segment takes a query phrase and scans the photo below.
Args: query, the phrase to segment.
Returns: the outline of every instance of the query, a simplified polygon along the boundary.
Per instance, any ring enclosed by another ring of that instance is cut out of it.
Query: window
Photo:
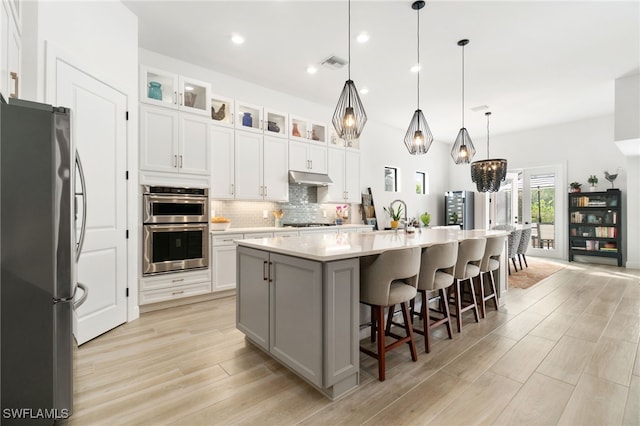
[[[428,194],[428,176],[426,172],[415,171],[415,185],[416,193],[419,194]]]
[[[398,170],[397,168],[385,166],[384,178],[385,186],[385,191],[390,192],[398,192]]]

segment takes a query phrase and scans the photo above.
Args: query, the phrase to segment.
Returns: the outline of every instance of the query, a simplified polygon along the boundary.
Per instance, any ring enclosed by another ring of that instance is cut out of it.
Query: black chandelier
[[[417,23],[417,64],[418,68],[417,73],[417,108],[413,115],[407,131],[405,135],[404,142],[410,154],[415,155],[426,154],[430,147],[433,141],[433,136],[428,125],[425,117],[420,107],[420,23],[419,19],[420,11],[425,5],[425,1],[419,0],[412,3],[412,9],[416,10],[418,18]]]
[[[367,116],[354,83],[350,78],[351,52],[350,44],[351,46],[350,27],[351,17],[350,0],[348,3],[348,79],[345,83],[332,118],[332,123],[337,133],[338,137],[342,138],[348,145],[354,140],[359,138],[367,120]]]
[[[457,136],[451,151],[451,155],[456,165],[457,164],[468,164],[474,156],[476,151],[467,130],[464,126],[464,47],[469,43],[469,39],[464,39],[457,42],[457,45],[462,47],[462,126]]]
[[[496,192],[500,189],[501,183],[505,180],[507,171],[507,159],[486,159],[488,160],[476,161],[471,164],[471,175],[472,181],[476,183],[477,189],[480,192]],[[487,118],[487,157],[489,157],[489,117],[492,112],[486,112],[485,115]]]

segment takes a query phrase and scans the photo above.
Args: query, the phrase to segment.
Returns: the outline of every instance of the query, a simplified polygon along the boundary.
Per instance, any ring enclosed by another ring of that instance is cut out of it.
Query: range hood
[[[304,185],[319,186],[325,186],[329,185],[333,183],[329,176],[326,174],[314,173],[297,171],[289,170],[289,182],[292,183]]]

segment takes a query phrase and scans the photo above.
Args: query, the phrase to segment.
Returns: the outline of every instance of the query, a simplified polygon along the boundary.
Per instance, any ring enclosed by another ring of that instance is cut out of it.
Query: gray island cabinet
[[[358,321],[359,311],[359,262],[357,258],[327,262],[321,262],[239,246],[237,253],[237,328],[246,334],[248,339],[310,383],[329,398],[334,399],[357,386],[359,379]]]
[[[237,276],[236,319],[237,328],[245,334],[247,339],[294,372],[330,399],[336,399],[359,386],[359,327],[360,321],[359,296],[359,257],[373,255],[387,251],[413,247],[425,247],[442,242],[484,237],[488,235],[506,235],[506,231],[448,230],[428,230],[413,234],[392,231],[356,233],[319,234],[285,238],[280,237],[244,240],[238,240],[236,271]],[[498,280],[499,292],[506,291],[505,258],[503,254]]]

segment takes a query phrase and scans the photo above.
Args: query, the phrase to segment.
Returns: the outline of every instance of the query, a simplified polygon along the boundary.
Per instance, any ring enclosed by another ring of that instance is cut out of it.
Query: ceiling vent
[[[347,60],[341,58],[334,55],[333,55],[321,61],[321,65],[322,65],[328,68],[336,70],[339,69],[343,68],[348,62]]]

